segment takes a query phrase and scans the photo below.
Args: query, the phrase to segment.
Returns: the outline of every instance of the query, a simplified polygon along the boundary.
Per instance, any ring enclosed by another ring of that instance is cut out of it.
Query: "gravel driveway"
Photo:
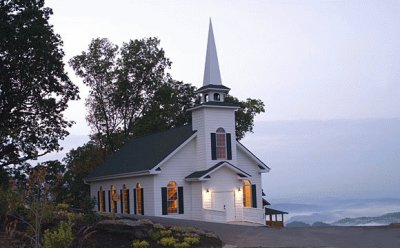
[[[148,219],[166,225],[191,226],[216,233],[223,241],[227,247],[333,247],[354,248],[358,247],[363,248],[385,248],[387,247],[400,248],[400,228],[387,226],[381,227],[320,227],[292,228],[274,229],[261,226],[254,226],[231,224],[214,223],[201,221],[184,220],[160,217],[140,216],[130,216],[139,219]]]

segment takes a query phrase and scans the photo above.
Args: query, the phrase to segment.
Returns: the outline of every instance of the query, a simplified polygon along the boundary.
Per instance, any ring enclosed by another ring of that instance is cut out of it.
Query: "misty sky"
[[[392,119],[391,126],[399,123],[395,121],[400,115],[400,1],[352,1],[348,0],[302,1],[142,1],[122,0],[108,1],[48,0],[46,5],[53,8],[54,14],[50,20],[64,41],[65,61],[87,49],[92,38],[104,37],[119,45],[129,40],[155,36],[159,38],[167,56],[173,62],[171,72],[174,78],[201,87],[205,58],[208,27],[208,19],[212,18],[223,84],[231,88],[231,94],[241,99],[249,97],[262,99],[266,105],[266,113],[256,118],[255,134],[248,135],[243,142],[250,147],[273,168],[265,178],[272,183],[267,185],[273,191],[272,196],[279,199],[279,189],[285,197],[298,196],[298,190],[289,189],[303,183],[306,189],[322,192],[329,190],[348,193],[352,180],[356,180],[357,184],[352,195],[373,196],[391,187],[399,186],[391,173],[380,173],[371,181],[371,172],[380,171],[372,164],[365,164],[363,159],[349,159],[350,155],[358,152],[363,155],[367,149],[379,151],[369,155],[374,162],[386,156],[384,152],[389,149],[392,160],[380,164],[385,171],[392,170],[400,175],[400,159],[393,150],[399,143],[387,141],[400,133],[395,129],[385,129],[383,124],[371,125],[369,120],[383,121]],[[71,130],[72,135],[86,135],[90,132],[85,120],[84,100],[70,104],[66,117],[78,122]],[[374,143],[366,149],[363,138],[347,140],[332,138],[327,143],[322,137],[353,137],[360,124],[367,135],[374,129],[372,138],[388,137],[378,144],[380,149],[374,149]],[[82,100],[86,98],[88,91],[68,66],[69,75],[74,82],[80,86]],[[313,143],[313,156],[301,163],[288,159],[306,157],[311,152],[303,147]],[[332,123],[319,128],[320,135],[314,132],[315,123],[304,120],[312,120],[324,123]],[[333,157],[343,164],[328,174],[325,168],[333,166]],[[355,148],[343,151],[343,141]],[[302,144],[303,149],[293,149],[293,143]],[[328,184],[323,187],[314,187],[323,180]],[[296,135],[307,129],[310,135]],[[322,180],[310,182],[311,175]],[[393,197],[400,192],[395,190],[388,195]],[[352,178],[342,171],[347,167]],[[354,179],[355,173],[360,173],[364,176]],[[377,186],[386,184],[390,185],[376,190]],[[288,186],[285,181],[296,181]],[[334,120],[350,120],[343,123]],[[299,123],[282,125],[276,123]],[[274,139],[280,146],[271,143]]]

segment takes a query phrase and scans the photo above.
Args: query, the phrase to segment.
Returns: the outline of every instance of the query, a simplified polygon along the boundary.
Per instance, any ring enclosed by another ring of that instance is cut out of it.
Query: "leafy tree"
[[[138,120],[132,128],[134,135],[144,135],[152,132],[164,130],[192,122],[191,121],[191,113],[186,110],[191,107],[193,103],[195,87],[188,84],[171,79],[161,86],[155,94],[149,110],[142,118]]]
[[[116,90],[116,59],[118,48],[106,39],[98,39],[93,39],[89,46],[89,50],[71,59],[69,63],[73,68],[78,76],[82,77],[84,84],[90,87],[89,95],[86,100],[86,104],[88,112],[86,118],[89,124],[92,129],[92,133],[100,135],[94,137],[99,141],[101,146],[108,151],[114,151],[115,147],[113,137],[117,132],[121,121],[118,117],[118,113],[113,102],[115,98],[113,94]]]
[[[71,126],[72,122],[65,120],[62,113],[67,107],[67,102],[78,98],[78,89],[70,80],[64,69],[62,43],[60,36],[54,33],[53,28],[48,22],[52,10],[44,6],[44,0],[28,0],[24,1],[10,0],[0,0],[0,117],[0,167],[15,164],[20,164],[26,161],[61,149],[58,141],[68,135],[66,128]]]
[[[258,114],[265,112],[264,103],[259,99],[255,99],[247,98],[246,101],[241,101],[236,98],[228,95],[225,99],[225,102],[231,103],[235,104],[240,107],[235,114],[236,126],[236,136],[238,140],[243,138],[247,132],[253,132],[254,121],[254,117]]]
[[[108,40],[98,38],[91,41],[88,51],[71,59],[70,63],[77,75],[83,78],[83,82],[90,87],[89,97],[86,101],[88,109],[87,120],[93,131],[92,139],[102,147],[108,154],[112,153],[118,148],[130,137],[153,131],[185,124],[191,119],[185,111],[194,99],[194,87],[172,79],[166,70],[170,68],[171,62],[165,56],[164,50],[158,47],[160,42],[157,38],[150,38],[138,40],[130,40],[119,48]]]
[[[89,142],[84,145],[70,151],[64,159],[64,163],[66,164],[67,171],[64,175],[63,182],[62,184],[64,188],[61,198],[58,198],[58,202],[64,202],[75,208],[78,208],[86,210],[91,210],[93,206],[93,203],[90,197],[89,189],[89,185],[85,184],[84,180],[94,168],[104,162],[102,149],[93,142]]]

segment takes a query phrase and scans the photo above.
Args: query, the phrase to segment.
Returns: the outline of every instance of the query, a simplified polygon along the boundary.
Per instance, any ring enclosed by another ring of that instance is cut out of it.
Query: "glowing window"
[[[172,181],[170,181],[167,186],[167,204],[168,214],[173,213],[178,213],[178,195],[177,186],[176,182]]]
[[[142,187],[140,183],[137,183],[136,188],[136,200],[137,214],[139,214],[143,215],[143,202]]]
[[[114,198],[113,198],[116,193],[115,187],[112,184],[111,186],[111,196],[110,194],[111,200],[110,199],[111,205],[111,211],[115,213],[117,212],[116,201],[114,201]]]
[[[130,213],[128,200],[128,191],[125,184],[123,186],[122,193],[123,205],[123,209],[124,213],[130,214],[128,213]]]
[[[252,197],[251,182],[248,180],[243,180],[243,203],[244,207],[252,207]]]
[[[218,128],[216,132],[216,158],[219,159],[226,159],[226,139],[225,130],[222,128]]]

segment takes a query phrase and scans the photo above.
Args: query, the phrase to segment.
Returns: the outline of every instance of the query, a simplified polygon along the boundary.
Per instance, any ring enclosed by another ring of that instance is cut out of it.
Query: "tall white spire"
[[[210,17],[208,39],[206,57],[204,76],[203,83],[204,86],[209,84],[218,85],[222,85],[220,73],[218,60],[216,48],[213,31],[211,19]]]

